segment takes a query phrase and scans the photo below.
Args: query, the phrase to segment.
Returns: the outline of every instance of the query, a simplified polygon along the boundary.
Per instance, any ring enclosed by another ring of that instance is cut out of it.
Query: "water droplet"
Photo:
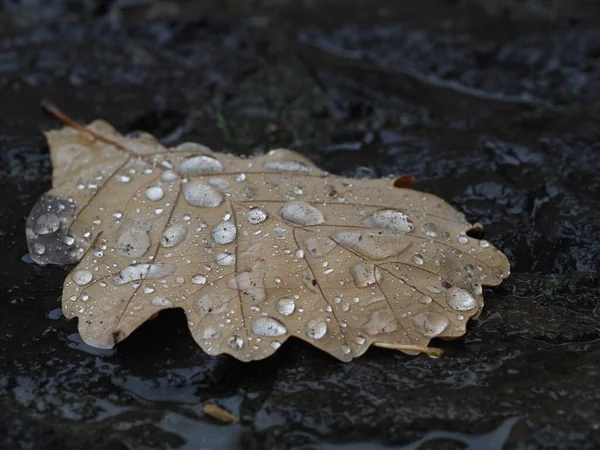
[[[422,225],[422,231],[426,236],[433,237],[437,237],[438,233],[438,228],[436,224],[431,222],[429,222]]]
[[[412,260],[415,264],[420,265],[422,265],[424,262],[423,258],[418,254],[414,254],[416,255],[413,255]]]
[[[268,317],[262,316],[255,320],[252,325],[252,332],[257,335],[262,336],[272,337],[285,335],[287,331],[286,327],[282,323],[275,319]]]
[[[473,309],[477,306],[477,302],[473,295],[464,289],[453,287],[448,290],[446,296],[446,303],[453,309],[459,311],[465,311]]]
[[[118,254],[132,258],[138,258],[144,255],[150,246],[150,238],[146,230],[140,227],[130,227],[121,232],[121,233],[117,239],[115,249]]]
[[[482,295],[482,285],[477,283],[472,283],[472,286],[471,284],[473,294],[477,295],[478,296]]]
[[[224,200],[224,195],[219,189],[209,184],[199,180],[193,180],[183,185],[183,193],[184,197],[189,204],[193,206],[206,207],[215,207],[221,204]]]
[[[425,286],[425,289],[433,293],[437,294],[441,293],[441,290],[438,288],[434,286],[428,285],[429,286]]]
[[[307,173],[311,171],[310,167],[304,163],[296,161],[267,161],[263,166],[265,169],[270,170],[284,172],[298,172]]]
[[[363,220],[363,224],[371,227],[387,229],[403,232],[411,232],[414,226],[411,218],[402,211],[390,209],[376,211],[375,213]]]
[[[279,215],[288,221],[299,225],[308,226],[316,225],[324,222],[325,220],[322,212],[317,208],[309,203],[296,201],[292,201],[285,204],[279,211]]]
[[[480,248],[486,248],[490,246],[490,243],[486,240],[480,240],[478,245],[479,245]]]
[[[150,294],[154,292],[155,290],[154,288],[147,286],[145,288],[144,286],[143,292],[146,294]]]
[[[251,209],[250,209],[247,215],[248,222],[252,224],[257,224],[261,223],[265,221],[267,217],[267,213],[262,210],[262,209],[256,207]]]
[[[385,334],[393,332],[397,329],[397,320],[393,312],[389,310],[381,310],[375,311],[369,321],[363,324],[361,327],[366,333],[372,336],[381,334]]]
[[[327,254],[336,247],[337,243],[330,238],[325,236],[320,236],[318,237],[313,237],[309,238],[305,241],[305,245],[310,254],[314,256],[323,256]]]
[[[181,226],[171,226],[166,229],[161,239],[160,244],[164,247],[168,248],[173,247],[181,243],[185,238],[187,234],[187,227]]]
[[[75,239],[74,237],[69,235],[65,235],[62,240],[63,240],[64,243],[69,246],[73,245],[75,241]]]
[[[203,338],[211,340],[212,339],[217,339],[221,337],[221,332],[216,328],[212,326],[208,326],[204,331],[203,334]],[[243,344],[243,340],[242,342],[240,338],[241,344],[240,343],[237,349],[242,348]],[[229,344],[230,348],[233,348],[230,342]]]
[[[237,182],[241,182],[246,180],[246,175],[243,173],[238,173],[235,178],[235,179]]]
[[[466,235],[462,234],[461,234],[457,236],[457,239],[458,243],[463,244],[469,243],[468,242],[468,237]]]
[[[381,275],[380,271],[373,263],[367,262],[361,262],[352,267],[351,272],[352,276],[357,287],[366,287],[381,281]]]
[[[122,183],[126,183],[130,181],[132,179],[129,176],[125,175],[120,175],[116,177],[118,181]]]
[[[346,355],[351,353],[351,348],[347,345],[342,345],[340,348],[341,352]]]
[[[40,215],[35,222],[34,227],[34,232],[41,235],[50,234],[55,232],[59,229],[60,221],[57,215],[50,213]]]
[[[361,345],[363,345],[366,341],[366,339],[365,338],[361,336],[357,336],[355,339],[356,344]]]
[[[45,253],[45,249],[46,250],[44,245],[39,243],[35,243],[34,245],[33,243],[33,252],[38,255],[42,255]]]
[[[151,186],[153,187],[148,187],[145,192],[146,198],[149,200],[154,201],[158,201],[162,199],[164,195],[164,192],[162,188],[157,186]]]
[[[298,249],[295,254],[296,258],[301,259],[305,258],[304,257],[304,251],[302,249]]]
[[[201,285],[206,283],[207,279],[206,277],[200,274],[195,274],[191,279],[192,283],[197,285]]]
[[[213,292],[202,295],[196,300],[196,305],[200,314],[202,318],[209,314],[220,314],[224,312],[228,307],[231,298],[229,294]]]
[[[273,349],[277,349],[281,347],[281,343],[278,341],[272,341],[270,344],[270,345]]]
[[[158,307],[167,307],[172,306],[172,302],[168,299],[164,297],[160,296],[156,296],[151,299],[151,304]]]
[[[285,316],[289,316],[290,315],[294,312],[295,308],[295,302],[293,299],[287,298],[281,298],[276,302],[275,307],[278,313],[279,313]]]
[[[419,313],[411,319],[417,331],[423,335],[423,336],[433,338],[439,335],[445,330],[449,323],[449,320],[444,316],[438,313],[433,312]]]
[[[327,330],[327,322],[323,319],[311,319],[307,325],[306,336],[312,339],[320,339],[326,334]]]
[[[162,173],[161,178],[163,181],[170,182],[175,181],[178,177],[177,173],[175,171],[171,170],[166,170],[166,171]]]
[[[83,286],[88,284],[92,281],[93,277],[92,273],[90,271],[86,270],[79,270],[74,273],[74,274],[72,278],[75,283],[80,286]]]
[[[113,283],[116,285],[122,285],[131,282],[143,279],[159,279],[164,278],[172,274],[176,269],[175,265],[159,263],[145,263],[141,264],[133,264],[122,269],[118,275],[113,278]]]
[[[229,222],[223,221],[216,225],[212,230],[211,235],[214,241],[218,244],[227,244],[232,242],[235,240],[237,232],[236,228],[234,224]]]
[[[244,342],[242,338],[236,335],[232,335],[228,340],[228,346],[233,350],[238,350],[242,348],[244,344]]]
[[[196,156],[192,156],[185,159],[180,165],[179,172],[186,176],[204,174],[211,174],[221,172],[223,171],[223,166],[220,161],[213,157],[204,155],[200,155]]]
[[[216,255],[215,260],[216,263],[221,266],[231,266],[235,265],[236,260],[236,256],[231,254],[223,253]]]

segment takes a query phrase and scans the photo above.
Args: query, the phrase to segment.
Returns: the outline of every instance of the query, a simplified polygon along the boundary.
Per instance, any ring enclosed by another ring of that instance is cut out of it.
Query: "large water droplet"
[[[216,327],[212,326],[208,326],[204,331],[203,334],[203,338],[206,339],[217,339],[221,337],[221,333]]]
[[[60,221],[57,215],[50,213],[40,215],[35,222],[34,227],[34,232],[41,235],[50,234],[55,232],[59,229]]]
[[[362,221],[364,225],[377,228],[381,228],[404,232],[410,232],[414,228],[412,219],[405,213],[399,210],[387,209],[376,212]]]
[[[88,270],[79,270],[74,273],[74,274],[72,278],[75,283],[80,286],[83,286],[88,284],[92,281],[93,277],[92,273]]]
[[[378,283],[381,279],[381,275],[380,271],[373,263],[367,262],[362,262],[352,267],[351,272],[352,276],[357,287],[366,287],[373,284]]]
[[[263,316],[255,320],[252,325],[252,332],[257,335],[262,336],[273,337],[285,335],[287,331],[286,327],[282,323],[275,319],[268,317]]]
[[[170,264],[156,263],[143,263],[141,264],[133,264],[122,269],[119,274],[113,278],[113,283],[117,285],[122,285],[131,282],[143,279],[159,279],[164,278],[172,274],[176,270],[176,266]]]
[[[201,285],[206,283],[207,279],[204,275],[198,274],[194,274],[191,279],[192,283],[197,285]]]
[[[164,195],[164,192],[162,188],[158,186],[151,186],[146,189],[145,194],[147,199],[153,201],[158,201],[162,199]]]
[[[151,304],[158,307],[167,307],[172,306],[172,302],[168,299],[162,296],[156,296],[151,299]]]
[[[267,161],[263,166],[265,169],[270,170],[284,172],[298,172],[307,173],[311,171],[310,167],[304,163],[296,161]]]
[[[275,307],[278,313],[279,313],[285,316],[289,316],[290,315],[294,312],[295,308],[295,302],[293,299],[287,298],[281,298],[276,302]]]
[[[446,303],[453,309],[459,311],[465,311],[473,309],[477,306],[477,302],[473,295],[469,292],[463,289],[455,287],[451,287],[453,288],[448,289],[446,296]]]
[[[140,227],[130,227],[121,232],[116,241],[115,249],[118,254],[132,258],[138,258],[144,255],[150,246],[150,238],[146,230]]]
[[[394,332],[397,328],[397,319],[392,311],[388,309],[389,310],[381,310],[375,311],[370,319],[360,327],[368,334],[372,336],[380,334],[384,334]]]
[[[257,207],[250,209],[247,215],[247,220],[252,224],[257,224],[261,223],[265,221],[267,217],[267,213],[265,212],[261,209]]]
[[[427,312],[418,314],[411,319],[417,331],[426,337],[433,338],[437,336],[443,332],[449,324],[449,320],[444,316],[435,312]]]
[[[218,244],[227,244],[232,242],[235,240],[237,232],[235,225],[231,222],[223,221],[218,224],[212,229],[211,235],[214,241]]]
[[[326,334],[327,330],[327,322],[323,319],[311,319],[307,325],[306,336],[312,339],[320,339]]]
[[[196,302],[201,317],[205,317],[207,314],[219,314],[223,312],[228,308],[228,304],[231,300],[230,296],[224,293],[209,293],[200,296]]]
[[[286,203],[279,211],[280,216],[286,220],[293,223],[304,226],[310,226],[319,224],[324,222],[324,217],[322,212],[317,208],[309,203],[297,201],[292,201]]]
[[[215,207],[221,204],[224,200],[224,195],[219,189],[209,184],[199,180],[193,180],[183,185],[183,193],[184,197],[189,204],[193,206],[206,207]]]
[[[192,156],[185,159],[180,165],[179,172],[186,176],[204,174],[209,174],[221,172],[223,171],[223,166],[220,161],[213,157],[202,155]]]
[[[187,234],[187,227],[181,226],[171,226],[166,229],[162,237],[160,242],[163,247],[173,247],[181,243],[185,238]]]

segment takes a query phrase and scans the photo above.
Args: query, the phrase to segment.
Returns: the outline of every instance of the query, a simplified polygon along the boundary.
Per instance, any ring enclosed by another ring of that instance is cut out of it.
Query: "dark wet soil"
[[[355,449],[594,449],[600,447],[600,5],[594,0],[422,0],[415,2],[304,0],[157,3],[141,0],[113,2],[6,0],[0,7],[0,197],[0,448]],[[49,98],[82,122],[105,117],[123,132],[139,129],[153,133],[167,143],[193,139],[218,149],[247,154],[278,146],[296,148],[333,173],[364,176],[415,175],[416,188],[440,195],[486,226],[487,238],[509,255],[514,273],[501,287],[486,290],[487,307],[462,340],[440,344],[447,354],[439,360],[374,350],[346,365],[300,342],[289,342],[267,361],[245,364],[226,356],[208,357],[191,341],[182,312],[170,312],[147,324],[113,351],[94,350],[81,342],[74,324],[60,314],[61,284],[69,268],[37,267],[28,260],[23,223],[37,197],[51,186],[48,152],[40,131],[58,124],[40,111],[39,101]],[[242,418],[239,425],[223,426],[202,415],[203,403],[215,402]]]

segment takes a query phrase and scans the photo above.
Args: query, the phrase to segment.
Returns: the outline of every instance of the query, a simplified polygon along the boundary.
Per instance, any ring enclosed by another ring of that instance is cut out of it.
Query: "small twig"
[[[412,345],[395,344],[380,342],[374,342],[373,345],[377,347],[401,351],[416,351],[427,355],[433,358],[437,358],[441,357],[444,353],[442,349],[431,347]]]
[[[219,406],[213,403],[207,403],[203,405],[203,413],[221,422],[231,424],[235,424],[239,422],[239,418],[233,415]]]

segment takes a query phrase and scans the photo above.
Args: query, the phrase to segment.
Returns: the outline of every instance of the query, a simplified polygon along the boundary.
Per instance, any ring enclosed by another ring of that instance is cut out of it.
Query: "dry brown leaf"
[[[414,354],[423,351],[435,356],[438,352],[426,346],[432,338],[454,339],[464,335],[468,319],[478,316],[483,306],[482,285],[498,285],[509,273],[508,258],[486,241],[474,239],[465,234],[473,227],[462,214],[436,196],[394,186],[393,179],[360,180],[330,175],[294,151],[279,149],[262,156],[246,159],[212,151],[201,144],[187,143],[167,149],[147,133],[124,138],[107,123],[98,119],[86,127],[76,124],[46,133],[53,163],[53,188],[38,200],[27,222],[27,236],[32,259],[40,264],[68,264],[80,261],[65,280],[62,303],[65,316],[79,318],[79,332],[86,343],[106,349],[130,335],[135,329],[164,308],[184,308],[191,333],[199,345],[210,355],[226,353],[246,362],[271,356],[289,336],[300,338],[346,362],[362,354],[373,344]]]

